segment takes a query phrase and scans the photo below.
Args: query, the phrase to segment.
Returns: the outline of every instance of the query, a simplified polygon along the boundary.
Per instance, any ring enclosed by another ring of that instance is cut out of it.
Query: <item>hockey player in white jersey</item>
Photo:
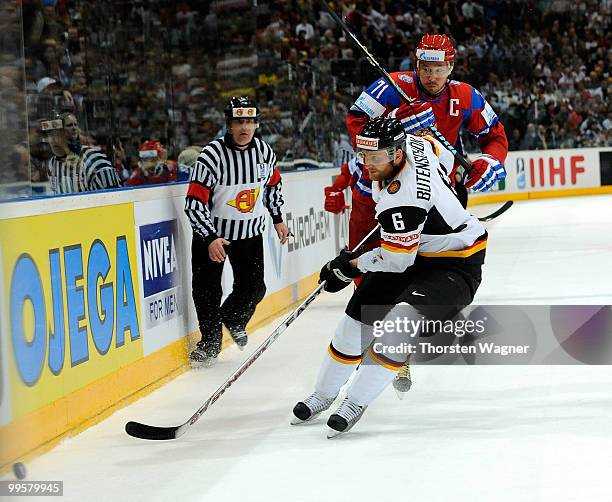
[[[395,305],[403,303],[413,319],[449,319],[471,302],[481,281],[481,268],[485,256],[487,233],[479,221],[462,207],[451,187],[446,173],[441,169],[439,157],[443,152],[434,138],[406,135],[400,121],[393,118],[376,118],[368,123],[357,138],[357,149],[373,182],[372,186],[373,198],[376,204],[376,218],[381,227],[380,246],[357,257],[345,250],[323,267],[320,274],[320,282],[325,281],[325,291],[336,292],[349,285],[355,276],[366,274],[353,294],[337,327],[320,370],[313,394],[295,405],[293,424],[309,421],[330,407],[355,369],[359,368],[348,389],[347,396],[328,420],[329,437],[348,431],[361,417],[367,407],[391,382],[409,354],[385,352],[379,349],[396,342],[401,333],[386,333],[374,340],[372,326],[376,322],[393,315]]]

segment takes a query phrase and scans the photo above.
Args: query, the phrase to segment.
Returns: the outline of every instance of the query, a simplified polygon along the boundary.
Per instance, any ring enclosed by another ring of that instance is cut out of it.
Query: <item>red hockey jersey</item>
[[[504,129],[497,115],[478,90],[466,83],[450,80],[442,93],[434,98],[428,97],[420,85],[416,72],[396,72],[391,74],[392,78],[409,97],[430,103],[436,118],[436,127],[458,152],[463,153],[459,132],[463,126],[477,138],[482,152],[488,154],[504,163],[508,150],[508,143]],[[355,137],[370,119],[380,116],[385,116],[404,102],[394,89],[383,79],[379,79],[362,92],[347,114],[347,126],[353,145],[355,145]]]

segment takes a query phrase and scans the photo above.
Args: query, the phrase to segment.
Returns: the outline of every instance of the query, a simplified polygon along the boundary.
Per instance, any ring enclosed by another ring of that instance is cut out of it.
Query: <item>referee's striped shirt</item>
[[[204,147],[190,173],[190,182],[186,198],[185,210],[194,231],[202,237],[207,244],[220,237],[230,240],[244,239],[261,235],[265,229],[266,211],[270,214],[274,223],[282,222],[282,208],[283,204],[281,175],[278,170],[276,157],[271,147],[259,138],[254,138],[249,146],[243,151],[234,147],[230,135],[213,141]]]
[[[71,153],[64,157],[53,156],[48,162],[48,172],[51,190],[54,194],[63,194],[85,192],[120,187],[121,183],[113,166],[107,156],[98,147],[83,146],[79,155]]]

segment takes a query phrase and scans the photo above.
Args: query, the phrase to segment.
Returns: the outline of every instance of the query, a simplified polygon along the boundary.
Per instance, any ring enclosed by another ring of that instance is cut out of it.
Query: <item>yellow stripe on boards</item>
[[[516,192],[512,193],[498,192],[470,197],[468,203],[468,207],[479,205],[501,202],[505,202],[510,200],[517,201],[533,199],[569,197],[575,196],[594,195],[612,194],[612,185],[608,186],[585,188],[580,188],[557,190],[550,190],[530,192]]]

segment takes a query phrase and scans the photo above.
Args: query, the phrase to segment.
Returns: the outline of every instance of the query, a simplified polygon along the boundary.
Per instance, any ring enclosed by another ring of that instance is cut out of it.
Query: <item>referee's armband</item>
[[[275,167],[272,174],[270,178],[266,184],[269,186],[273,186],[278,184],[281,180],[281,177],[280,172],[277,167]]]
[[[210,196],[210,189],[207,187],[201,184],[196,181],[190,181],[188,189],[186,196],[194,198],[200,201],[205,204],[207,204]]]

